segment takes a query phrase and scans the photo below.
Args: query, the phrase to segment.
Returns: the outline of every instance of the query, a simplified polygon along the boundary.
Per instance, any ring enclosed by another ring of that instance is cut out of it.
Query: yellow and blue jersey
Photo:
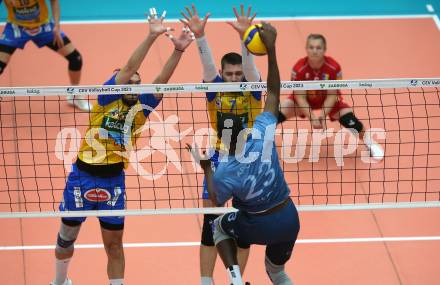
[[[29,28],[36,28],[45,24],[49,22],[50,19],[48,6],[45,0],[4,0],[8,13],[8,17],[7,21],[13,24],[24,27]]]
[[[243,124],[243,128],[252,128],[254,122],[256,117],[261,111],[262,108],[261,91],[246,91],[242,92],[207,92],[206,95],[208,103],[208,111],[212,128],[217,131],[217,122],[219,121],[223,114],[234,114],[241,118]],[[218,84],[225,81],[218,75],[213,82]],[[216,143],[216,149],[221,149],[221,141],[218,139]]]
[[[151,110],[158,106],[160,102],[153,94],[141,94],[137,103],[133,106],[125,105],[122,99],[122,95],[99,95],[90,115],[90,122],[78,154],[79,159],[86,163],[93,165],[109,165],[123,162],[126,169],[128,163],[129,151],[134,148],[136,140],[139,134],[135,134],[144,124]],[[116,73],[111,79],[103,85],[115,85]],[[146,104],[149,108],[143,108]],[[129,116],[133,113],[133,117]]]

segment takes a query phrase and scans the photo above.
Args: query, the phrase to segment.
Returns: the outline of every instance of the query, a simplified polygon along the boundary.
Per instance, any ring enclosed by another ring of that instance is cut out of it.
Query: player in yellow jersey
[[[63,200],[60,206],[60,211],[101,210],[123,210],[125,206],[125,182],[124,169],[127,165],[128,159],[126,152],[132,148],[137,136],[135,132],[144,124],[149,114],[160,102],[163,94],[130,94],[128,95],[99,95],[90,116],[89,128],[80,149],[77,161],[73,164],[71,173],[69,174],[63,194]],[[125,263],[122,240],[124,224],[124,217],[115,216],[113,217],[99,217],[104,247],[108,256],[107,271],[110,285],[123,285]],[[149,33],[131,56],[124,67],[115,71],[110,80],[105,83],[107,85],[140,84],[141,80],[138,70],[155,40],[169,29],[162,24],[165,13],[158,19],[156,9],[150,9],[149,24],[150,29]],[[73,218],[62,218],[55,251],[56,263],[56,274],[52,285],[69,285],[73,283],[67,277],[67,268],[74,251],[74,244],[85,218],[80,216]],[[175,49],[158,76],[152,83],[159,84],[167,83],[180,60],[184,51],[195,37],[185,28],[178,38],[170,37],[174,44]]]
[[[214,62],[213,57],[205,36],[205,27],[210,14],[208,13],[202,20],[199,16],[195,6],[193,5],[192,10],[186,6],[186,13],[182,12],[184,19],[180,20],[188,26],[195,35],[203,67],[203,82],[239,82],[248,81],[250,82],[261,81],[260,75],[255,65],[253,57],[242,43],[242,55],[234,52],[228,53],[223,56],[221,60],[221,70],[218,71]],[[261,92],[247,92],[220,92],[216,93],[210,92],[206,94],[210,119],[213,128],[217,130],[217,122],[221,121],[222,117],[234,115],[240,117],[244,128],[251,128],[256,117],[261,111]],[[204,217],[201,240],[200,257],[201,285],[211,285],[213,272],[217,254],[213,239],[212,224],[218,215],[205,214]],[[252,22],[256,15],[251,16],[251,7],[248,8],[246,15],[242,4],[239,13],[235,7],[233,9],[237,20],[229,23],[238,33],[241,41],[245,32]],[[240,268],[244,269],[246,264],[249,253],[249,245],[239,245],[239,254]],[[203,207],[214,207],[209,199],[206,184],[204,181],[203,200]],[[218,163],[220,141],[216,142],[216,150],[211,158],[214,168]]]
[[[0,74],[2,74],[8,63],[11,57],[17,48],[23,49],[28,41],[32,41],[40,48],[45,46],[48,47],[67,59],[68,63],[68,73],[71,85],[78,85],[80,81],[82,65],[82,57],[70,40],[60,29],[60,8],[58,0],[50,0],[52,15],[52,19],[49,15],[49,9],[46,0],[6,0],[4,1],[8,14],[7,22],[0,37]],[[75,96],[77,97],[69,96],[67,99],[68,103],[73,105],[84,111],[91,111],[91,104],[83,97]]]

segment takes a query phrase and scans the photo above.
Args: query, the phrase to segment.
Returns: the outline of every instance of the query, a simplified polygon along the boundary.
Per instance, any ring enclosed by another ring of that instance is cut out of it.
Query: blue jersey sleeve
[[[217,95],[217,92],[206,92],[206,96],[208,101],[209,102],[213,101]],[[214,79],[212,83],[221,83],[225,81],[219,76],[221,75],[217,75],[215,79]]]
[[[253,130],[254,129],[259,131],[261,135],[261,139],[274,140],[275,133],[277,121],[277,118],[270,112],[264,112],[257,116],[253,126]]]
[[[151,111],[157,107],[161,101],[162,100],[157,99],[153,94],[145,93],[147,94],[141,94],[139,97],[139,102],[142,104],[147,106],[147,108],[143,107],[143,112],[146,118],[151,112]]]
[[[114,94],[110,95],[99,95],[97,96],[98,104],[102,106],[108,105],[109,104],[121,98],[123,96],[120,94]],[[110,79],[103,84],[106,85],[116,85],[116,81],[115,83],[117,73],[110,78]]]
[[[229,179],[227,175],[223,175],[219,172],[216,171],[214,174],[214,182],[217,199],[218,204],[222,205],[232,198],[233,194],[233,181],[229,181]]]

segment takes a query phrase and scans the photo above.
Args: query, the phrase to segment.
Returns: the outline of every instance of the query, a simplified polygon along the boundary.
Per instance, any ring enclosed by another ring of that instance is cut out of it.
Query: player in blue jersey
[[[136,133],[144,124],[149,114],[160,102],[163,94],[120,94],[118,95],[99,95],[90,115],[89,127],[78,154],[78,158],[72,166],[72,170],[68,177],[63,194],[63,200],[60,206],[60,211],[109,210],[125,210],[125,180],[124,169],[128,164],[129,155],[128,151],[134,147],[138,134]],[[111,216],[109,217],[99,217],[103,242],[107,257],[107,273],[110,285],[122,285],[124,280],[125,260],[122,240],[124,228],[124,216]],[[149,33],[140,44],[130,57],[126,65],[120,69],[116,70],[110,80],[104,84],[108,85],[140,84],[141,80],[138,70],[151,47],[159,36],[169,30],[163,24],[164,14],[158,19],[156,9],[151,8],[149,19]],[[67,278],[67,269],[74,252],[74,244],[85,218],[78,214],[78,217],[66,217],[61,219],[61,225],[58,233],[55,251],[56,262],[56,273],[52,285],[71,285],[72,281]],[[193,40],[193,35],[185,28],[181,35],[177,39],[168,34],[174,45],[174,50],[160,73],[152,83],[156,84],[163,84],[167,83],[177,66],[185,50]]]
[[[241,54],[230,52],[224,55],[221,60],[221,70],[217,69],[205,32],[205,27],[208,21],[209,13],[203,18],[200,17],[194,4],[191,9],[186,6],[186,12],[181,12],[184,19],[180,20],[194,33],[203,69],[203,81],[210,83],[235,82],[249,81],[251,82],[262,81],[254,60],[254,56],[248,52],[243,43],[243,37],[247,29],[251,26],[256,14],[251,15],[251,7],[249,6],[246,13],[244,5],[240,5],[240,9],[233,8],[236,20],[228,23],[238,32],[242,50]],[[244,91],[240,92],[206,92],[208,114],[212,128],[217,131],[217,121],[226,114],[233,114],[240,117],[244,127],[252,127],[257,115],[261,113],[262,104],[260,91]],[[213,240],[212,225],[214,221],[219,215],[211,214],[204,214],[200,250],[200,265],[201,285],[212,285],[212,279],[217,256],[217,251]],[[245,245],[239,245],[238,252],[238,259],[243,272],[249,255],[249,248]],[[215,169],[219,152],[222,148],[220,138],[213,143],[211,160]],[[214,207],[209,199],[205,181],[202,194],[203,202],[203,207]]]
[[[268,94],[263,113],[257,116],[250,136],[245,135],[247,130],[243,130],[240,118],[231,115],[218,123],[219,132],[223,143],[229,146],[229,152],[219,158],[220,162],[215,172],[212,171],[211,164],[207,156],[202,156],[197,148],[188,147],[195,158],[199,161],[207,180],[209,196],[212,202],[217,205],[222,205],[231,198],[234,206],[239,212],[228,213],[217,218],[214,223],[214,238],[216,246],[226,268],[233,285],[243,285],[237,258],[237,244],[255,244],[266,245],[265,267],[272,283],[278,285],[286,285],[293,284],[284,269],[284,265],[290,258],[299,230],[299,217],[295,206],[289,196],[290,192],[280,165],[274,142],[275,131],[278,117],[280,96],[280,78],[276,58],[275,46],[276,30],[270,24],[264,23],[259,33],[268,51]]]

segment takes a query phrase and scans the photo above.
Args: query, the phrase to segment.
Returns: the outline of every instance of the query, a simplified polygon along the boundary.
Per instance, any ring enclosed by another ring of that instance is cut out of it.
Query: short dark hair
[[[242,64],[242,57],[240,54],[233,52],[231,52],[224,55],[221,60],[221,68],[224,69],[225,64],[237,65]]]
[[[318,39],[322,41],[324,46],[324,49],[326,49],[326,38],[321,34],[309,34],[307,38],[307,45],[309,41],[310,40],[314,40]]]

